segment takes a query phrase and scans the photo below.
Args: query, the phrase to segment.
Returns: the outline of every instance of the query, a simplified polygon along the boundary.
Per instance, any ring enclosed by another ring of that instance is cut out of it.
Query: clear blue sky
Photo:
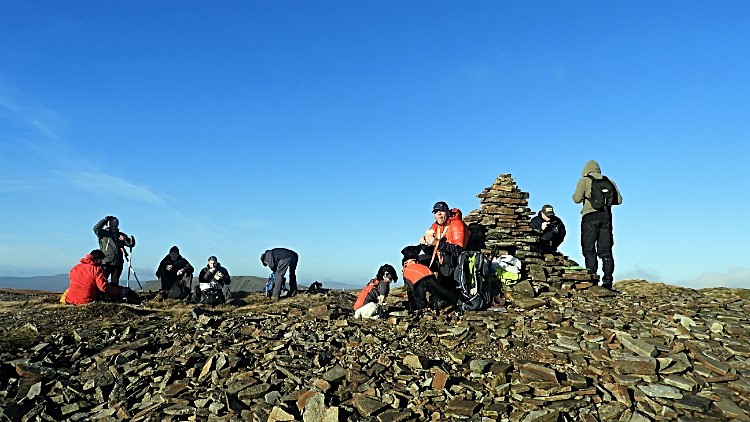
[[[198,268],[213,254],[234,274],[267,276],[258,258],[265,249],[282,245],[300,252],[299,279],[363,284],[385,263],[399,264],[401,247],[414,243],[432,221],[431,204],[442,199],[468,213],[480,205],[476,196],[501,173],[511,173],[535,210],[551,202],[570,230],[561,250],[580,263],[580,206],[570,200],[584,162],[595,158],[620,187],[625,203],[615,210],[615,279],[636,277],[693,287],[709,285],[750,286],[747,168],[750,126],[750,1],[649,1],[470,1],[276,1],[0,1],[0,275],[47,275],[64,273],[97,244],[91,227],[106,214],[119,216],[122,230],[138,238],[132,260],[146,280],[173,244]]]

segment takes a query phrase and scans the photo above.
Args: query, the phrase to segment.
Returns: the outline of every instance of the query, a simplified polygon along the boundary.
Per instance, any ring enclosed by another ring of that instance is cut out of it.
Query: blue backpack
[[[268,278],[268,281],[263,291],[266,295],[270,297],[272,295],[275,279],[275,273],[271,273]],[[282,282],[281,290],[283,291],[287,291],[288,290],[286,287],[285,282],[286,281]]]

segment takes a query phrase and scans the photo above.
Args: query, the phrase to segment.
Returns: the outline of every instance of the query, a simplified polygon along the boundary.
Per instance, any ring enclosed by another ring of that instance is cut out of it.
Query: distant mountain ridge
[[[12,276],[0,276],[0,288],[27,289],[55,292],[61,292],[68,288],[69,284],[68,274],[57,274],[59,275],[22,277]],[[255,292],[261,291],[266,285],[268,278],[256,276],[231,276],[232,282],[230,286],[230,291]],[[324,280],[322,287],[337,290],[355,290],[361,287],[352,284],[335,282]],[[144,290],[149,291],[158,290],[158,280],[141,280],[139,276],[140,282]],[[130,287],[135,290],[139,289],[138,283],[131,274],[130,283]],[[120,285],[126,285],[127,281],[125,273],[120,281]],[[301,282],[299,287],[306,287],[309,283]],[[197,273],[194,279],[194,283],[197,283]]]

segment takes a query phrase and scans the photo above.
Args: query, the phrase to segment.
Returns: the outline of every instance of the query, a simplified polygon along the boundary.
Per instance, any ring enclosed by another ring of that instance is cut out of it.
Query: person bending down
[[[104,299],[109,300],[123,299],[128,293],[128,289],[119,287],[118,285],[108,283],[101,263],[105,256],[103,251],[96,249],[79,260],[81,261],[71,269],[69,274],[70,286],[65,295],[65,302],[69,304],[81,305]]]

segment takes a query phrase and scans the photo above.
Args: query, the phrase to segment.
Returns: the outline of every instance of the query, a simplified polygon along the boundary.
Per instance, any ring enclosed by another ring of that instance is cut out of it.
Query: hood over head
[[[589,175],[599,174],[600,176],[601,172],[600,167],[598,162],[594,160],[589,160],[585,165],[581,173],[582,177],[585,177]]]

